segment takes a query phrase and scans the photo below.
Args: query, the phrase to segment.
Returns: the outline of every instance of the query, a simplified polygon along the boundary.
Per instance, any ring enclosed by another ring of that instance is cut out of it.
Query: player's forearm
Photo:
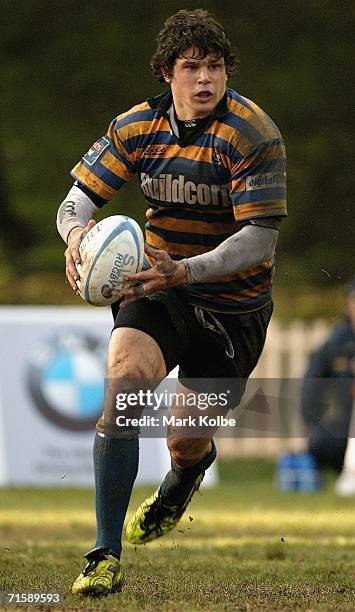
[[[252,225],[247,225],[237,233],[223,241],[219,246],[209,252],[189,258],[183,260],[186,268],[188,281],[189,284],[203,282],[207,282],[211,279],[235,274],[251,268],[255,267],[265,261],[273,259],[278,236],[278,230]]]
[[[58,210],[57,217],[57,228],[59,233],[65,242],[67,243],[69,233],[76,227],[85,227],[90,219],[92,219],[97,212],[98,208],[86,194],[78,187],[75,184],[70,190]]]

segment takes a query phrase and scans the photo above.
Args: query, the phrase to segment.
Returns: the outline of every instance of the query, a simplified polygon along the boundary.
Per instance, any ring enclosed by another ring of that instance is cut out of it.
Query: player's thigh
[[[178,361],[181,341],[172,322],[169,312],[161,303],[145,298],[120,309],[117,304],[113,310],[115,318],[114,326],[108,350],[108,374],[105,393],[105,399],[104,418],[106,422],[115,422],[117,415],[117,397],[119,396],[122,404],[124,395],[131,398],[131,404],[126,407],[125,414],[132,413],[134,418],[139,416],[143,409],[141,401],[134,402],[134,395],[145,393],[149,390],[153,391],[170,370],[174,368]]]
[[[110,341],[108,351],[108,375],[115,377],[152,380],[156,379],[160,381],[165,377],[167,372],[164,357],[161,349],[156,340],[147,333],[138,329],[126,327],[120,327],[113,330]]]
[[[150,376],[164,377],[178,364],[183,348],[184,341],[178,333],[169,311],[165,305],[156,300],[145,298],[129,304],[125,309],[114,308],[113,312],[115,320],[109,352],[109,362],[111,367],[115,367],[116,356],[122,365],[122,358],[125,363],[134,363],[140,371],[150,371]],[[140,336],[130,337],[129,330],[142,332]],[[125,332],[121,332],[124,328]]]

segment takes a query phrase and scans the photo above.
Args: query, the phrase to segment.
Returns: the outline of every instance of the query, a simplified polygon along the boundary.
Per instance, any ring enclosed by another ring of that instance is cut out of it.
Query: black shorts
[[[112,305],[112,310],[115,321],[114,328],[127,327],[143,331],[156,340],[163,354],[168,373],[179,364],[179,381],[189,389],[200,390],[202,381],[202,388],[206,391],[206,384],[216,392],[218,385],[218,379],[231,380],[235,381],[231,406],[239,405],[247,380],[257,363],[265,342],[267,328],[272,314],[273,304],[269,303],[260,310],[243,314],[223,314],[202,309],[188,304],[179,297],[177,290],[171,289],[135,302],[120,310],[117,303]]]

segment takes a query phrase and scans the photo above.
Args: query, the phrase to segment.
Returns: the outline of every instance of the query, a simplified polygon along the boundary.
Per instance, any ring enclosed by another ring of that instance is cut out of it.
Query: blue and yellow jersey
[[[170,92],[151,99],[118,116],[110,125],[107,134],[98,140],[72,171],[72,176],[105,202],[112,199],[120,188],[136,174],[139,179],[147,206],[146,239],[148,244],[167,251],[174,260],[194,256],[211,250],[240,229],[244,222],[255,218],[286,215],[286,163],[284,143],[278,129],[271,119],[254,103],[229,88],[225,96],[209,120],[188,144],[181,141],[172,126],[168,111],[172,101]],[[273,271],[273,261],[266,261],[257,267],[231,276],[213,279],[209,282],[179,287],[191,304],[222,312],[245,312],[259,309],[271,300],[271,286]]]

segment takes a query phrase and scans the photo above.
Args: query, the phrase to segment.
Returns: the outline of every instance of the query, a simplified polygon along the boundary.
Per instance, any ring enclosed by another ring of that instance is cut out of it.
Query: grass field
[[[221,484],[218,488],[203,490],[201,495],[197,494],[178,531],[144,547],[124,546],[123,560],[126,570],[126,584],[123,592],[100,600],[80,599],[69,594],[70,584],[82,568],[82,554],[93,545],[94,532],[93,495],[91,491],[75,489],[5,489],[1,490],[0,519],[1,540],[0,559],[0,592],[61,592],[63,600],[58,609],[71,610],[82,609],[186,611],[206,610],[355,610],[354,578],[355,574],[355,540],[354,499],[340,499],[333,494],[333,480],[329,476],[326,490],[315,495],[281,494],[276,491],[273,482],[273,464],[266,462],[244,461],[220,463]],[[136,488],[130,507],[131,512],[151,489]]]

